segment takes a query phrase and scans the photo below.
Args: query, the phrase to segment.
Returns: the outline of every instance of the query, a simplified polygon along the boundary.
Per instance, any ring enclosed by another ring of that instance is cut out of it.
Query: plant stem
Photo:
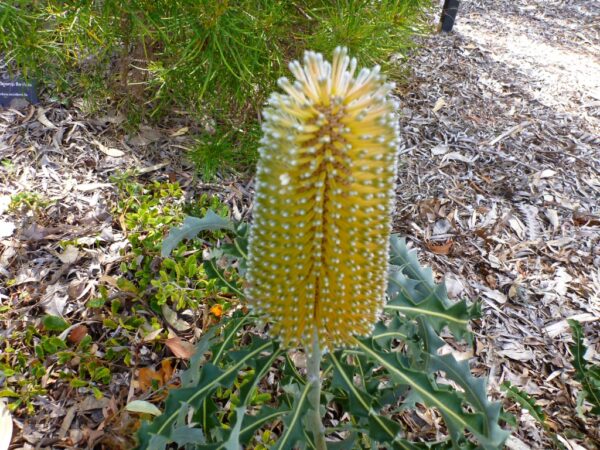
[[[325,429],[322,422],[319,411],[320,407],[321,385],[320,375],[321,349],[320,350],[318,335],[316,329],[313,333],[312,347],[308,353],[307,364],[307,374],[308,382],[311,383],[311,389],[309,393],[309,401],[312,408],[309,412],[308,423],[315,437],[316,450],[326,450]]]

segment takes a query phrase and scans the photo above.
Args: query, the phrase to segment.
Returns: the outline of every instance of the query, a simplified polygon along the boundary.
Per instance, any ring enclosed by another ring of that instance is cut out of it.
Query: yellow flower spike
[[[306,52],[303,65],[296,61],[290,64],[290,70],[297,80],[279,79],[279,85],[286,94],[273,93],[264,114],[262,146],[257,170],[254,221],[250,234],[247,295],[252,306],[272,323],[271,334],[281,339],[285,345],[309,345],[316,331],[321,346],[330,348],[352,343],[352,335],[369,335],[383,305],[387,276],[391,212],[394,201],[398,123],[395,112],[396,104],[389,95],[394,86],[379,75],[379,67],[363,69],[355,76],[356,60],[348,58],[346,48],[336,48],[332,63],[325,61],[320,53]]]

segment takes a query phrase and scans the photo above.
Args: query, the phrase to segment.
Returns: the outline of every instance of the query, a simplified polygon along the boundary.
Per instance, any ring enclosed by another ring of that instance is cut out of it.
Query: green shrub
[[[37,79],[57,96],[62,93],[73,98],[83,97],[89,109],[103,108],[108,100],[116,101],[119,109],[128,112],[131,122],[138,123],[141,115],[158,118],[175,107],[216,121],[217,137],[214,151],[210,138],[201,139],[192,156],[211,175],[219,161],[235,162],[236,158],[221,155],[218,150],[231,142],[230,153],[239,145],[244,146],[246,155],[252,155],[256,146],[239,136],[232,136],[231,130],[240,128],[251,136],[258,109],[278,78],[287,71],[287,62],[300,56],[307,47],[329,55],[337,45],[345,45],[362,65],[385,64],[393,53],[404,53],[412,44],[411,35],[425,30],[424,11],[430,0],[335,1],[323,0],[278,1],[272,0],[106,0],[100,1],[14,0],[0,3],[0,53],[12,68]],[[237,161],[243,165],[253,162],[250,156]]]

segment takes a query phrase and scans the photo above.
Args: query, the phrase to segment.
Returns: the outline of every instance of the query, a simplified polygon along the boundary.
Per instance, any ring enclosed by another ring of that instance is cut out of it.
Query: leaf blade
[[[181,226],[172,228],[163,242],[161,253],[161,257],[168,257],[181,241],[185,239],[189,239],[193,238],[203,231],[213,231],[225,229],[234,231],[234,227],[231,221],[218,215],[213,211],[209,209],[203,218],[186,216]]]

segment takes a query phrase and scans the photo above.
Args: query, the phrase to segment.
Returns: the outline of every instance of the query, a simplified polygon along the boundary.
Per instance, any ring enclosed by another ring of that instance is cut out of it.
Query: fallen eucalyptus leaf
[[[0,450],[6,450],[9,448],[11,439],[12,438],[13,428],[12,418],[10,413],[4,402],[0,401]]]
[[[103,144],[100,142],[94,139],[93,142],[96,145],[100,151],[108,156],[113,157],[122,157],[125,153],[122,151],[115,148],[108,147]]]
[[[172,352],[176,357],[183,359],[190,359],[193,355],[195,350],[194,345],[189,342],[185,341],[178,337],[174,337],[166,340],[165,344]]]
[[[163,314],[168,323],[177,331],[185,331],[189,329],[190,325],[186,322],[178,317],[177,313],[167,306],[168,305],[163,304],[161,308]]]
[[[125,408],[127,411],[153,415],[158,416],[163,413],[153,404],[147,401],[139,400],[135,400],[128,403]]]
[[[38,109],[37,116],[37,120],[43,125],[48,128],[52,129],[56,129],[58,127],[50,121],[46,116],[45,114],[46,110],[44,108],[40,107]]]

